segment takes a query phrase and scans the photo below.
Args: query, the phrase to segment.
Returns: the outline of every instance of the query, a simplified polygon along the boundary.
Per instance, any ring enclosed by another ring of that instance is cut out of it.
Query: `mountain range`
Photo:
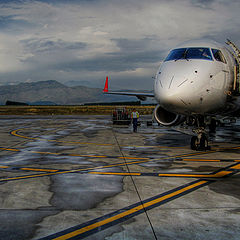
[[[92,88],[84,86],[79,86],[69,87],[57,81],[53,80],[46,80],[48,81],[43,81],[27,83],[20,83],[16,85],[12,85],[0,86],[0,104],[4,106],[7,100],[11,101],[29,103],[27,104],[36,105],[77,105],[85,103],[101,102],[124,101],[134,101],[138,100],[134,97],[132,97],[113,95],[104,95],[101,88]]]

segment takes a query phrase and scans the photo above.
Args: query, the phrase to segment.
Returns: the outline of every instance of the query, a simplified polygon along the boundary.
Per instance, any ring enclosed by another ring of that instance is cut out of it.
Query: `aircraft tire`
[[[209,129],[210,133],[216,133],[216,126],[217,124],[215,119],[211,119],[211,123],[209,125]]]
[[[194,135],[191,139],[191,149],[193,150],[197,150],[198,146],[198,138],[195,136]]]
[[[205,134],[203,134],[200,140],[200,143],[199,150],[202,150],[203,151],[208,149],[209,148],[208,145],[208,140]]]

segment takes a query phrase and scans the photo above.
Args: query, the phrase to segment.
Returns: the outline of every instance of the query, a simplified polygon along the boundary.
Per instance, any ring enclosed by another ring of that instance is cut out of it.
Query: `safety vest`
[[[139,114],[136,110],[136,112],[132,112],[131,114],[131,118],[139,118]]]

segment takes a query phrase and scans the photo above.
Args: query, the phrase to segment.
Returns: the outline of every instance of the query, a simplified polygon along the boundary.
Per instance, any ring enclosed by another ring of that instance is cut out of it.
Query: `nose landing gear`
[[[197,133],[197,136],[193,136],[191,139],[191,148],[192,150],[203,151],[210,150],[210,147],[208,145],[208,139],[206,134],[204,130],[205,129],[197,129],[193,131]]]
[[[191,138],[191,142],[190,145],[192,150],[203,151],[210,150],[210,148],[208,144],[208,140],[207,135],[205,129],[205,125],[204,118],[203,116],[199,116],[194,120],[196,120],[194,125],[197,127],[192,131],[198,136],[194,136]]]

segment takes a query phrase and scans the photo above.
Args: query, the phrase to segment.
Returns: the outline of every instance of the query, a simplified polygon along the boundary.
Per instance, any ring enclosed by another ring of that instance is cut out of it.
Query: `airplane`
[[[193,127],[193,136],[190,145],[192,150],[205,151],[210,148],[208,144],[208,135],[206,129],[208,125],[210,130],[215,131],[216,127],[216,117],[225,117],[234,118],[240,116],[240,81],[239,77],[240,51],[233,42],[228,39],[226,43],[232,48],[231,50],[224,45],[209,39],[200,39],[198,40],[191,40],[180,44],[171,50],[160,66],[155,77],[153,93],[135,92],[117,92],[108,90],[108,77],[106,78],[105,87],[102,93],[109,94],[115,94],[135,96],[141,100],[146,100],[147,97],[154,97],[158,103],[153,113],[154,117],[159,124],[165,126],[176,126],[184,123]]]

